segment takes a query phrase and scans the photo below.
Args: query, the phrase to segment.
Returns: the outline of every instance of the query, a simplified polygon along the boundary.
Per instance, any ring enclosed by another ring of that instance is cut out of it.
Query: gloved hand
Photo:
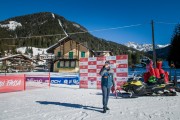
[[[113,87],[116,91],[117,87],[115,84]]]

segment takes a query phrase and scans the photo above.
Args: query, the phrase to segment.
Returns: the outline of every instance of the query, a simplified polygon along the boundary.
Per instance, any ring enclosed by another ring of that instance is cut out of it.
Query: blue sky
[[[93,35],[102,38],[123,44],[129,42],[129,41],[139,43],[152,43],[151,28],[151,23],[150,25],[151,20],[155,20],[155,44],[166,44],[170,43],[172,36],[176,23],[180,23],[180,17],[179,13],[180,9],[179,4],[180,6],[180,0],[1,0],[0,21],[2,21],[8,18],[29,14],[40,12],[52,12],[60,15],[71,21],[73,21],[80,24],[86,28],[90,31],[102,29],[121,27],[125,26],[141,24],[140,26],[124,28],[115,29],[96,32],[92,32]],[[172,24],[166,24],[168,23],[174,23]]]

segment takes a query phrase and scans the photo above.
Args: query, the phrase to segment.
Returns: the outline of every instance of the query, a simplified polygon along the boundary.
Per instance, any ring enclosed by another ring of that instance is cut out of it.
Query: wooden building
[[[53,68],[51,71],[56,72],[78,72],[79,70],[79,59],[82,58],[86,58],[94,56],[94,55],[93,51],[88,48],[82,44],[76,41],[68,36],[65,37],[61,39],[55,44],[51,46],[47,49],[47,53],[53,53],[55,57],[53,61],[52,60]]]
[[[33,64],[35,61],[28,57],[24,55],[20,54],[16,54],[16,55],[7,56],[7,57],[0,58],[0,61],[2,61],[1,70],[1,71],[8,72],[25,72],[30,71],[34,68]]]

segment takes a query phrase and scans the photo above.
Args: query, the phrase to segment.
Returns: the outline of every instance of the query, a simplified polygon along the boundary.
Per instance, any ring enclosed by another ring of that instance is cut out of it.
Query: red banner
[[[110,66],[114,71],[115,75],[115,79],[117,82],[117,86],[118,86],[122,85],[126,80],[127,82],[128,76],[128,55],[117,55],[119,56],[114,56],[96,57],[92,57],[87,59],[81,58],[80,61],[80,88],[95,88],[100,89],[101,87],[101,75],[100,77],[99,73],[101,69],[105,63],[106,60],[110,61]]]
[[[81,80],[80,83],[80,88],[88,88],[88,81],[86,80]]]
[[[12,75],[10,76],[0,76],[0,93],[3,92],[11,92],[16,91],[25,90],[25,76],[23,75]]]

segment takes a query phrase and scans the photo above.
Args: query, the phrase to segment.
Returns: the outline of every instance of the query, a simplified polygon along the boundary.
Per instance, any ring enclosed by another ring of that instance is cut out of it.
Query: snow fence
[[[5,92],[11,92],[24,90],[29,89],[42,88],[46,88],[51,86],[51,84],[60,84],[75,85],[79,85],[79,73],[56,73],[38,72],[28,72],[30,73],[25,73],[21,74],[17,73],[5,74],[1,74],[0,77],[0,93]]]

